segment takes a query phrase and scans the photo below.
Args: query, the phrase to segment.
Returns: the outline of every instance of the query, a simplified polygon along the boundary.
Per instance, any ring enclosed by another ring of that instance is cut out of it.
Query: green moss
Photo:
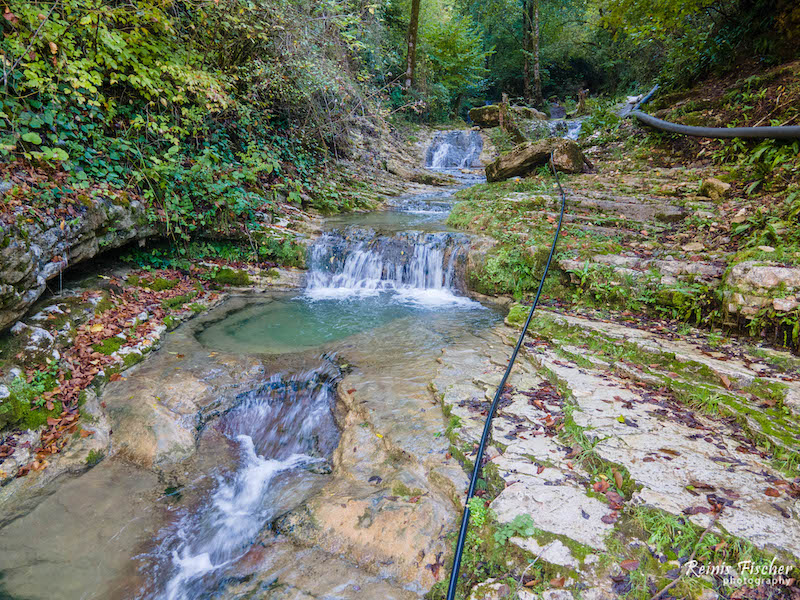
[[[177,296],[170,298],[165,299],[160,303],[163,308],[168,310],[177,308],[189,302],[199,295],[196,291],[191,293]]]
[[[114,336],[104,340],[101,342],[93,344],[92,347],[94,351],[107,355],[115,354],[124,344],[126,340],[116,336]]]
[[[105,458],[105,453],[94,449],[91,449],[88,454],[86,460],[86,464],[91,467],[95,466]]]
[[[506,317],[506,323],[513,326],[519,326],[523,325],[530,311],[530,307],[516,302],[510,309]]]
[[[146,286],[152,290],[157,292],[174,289],[178,284],[178,280],[166,279],[167,278],[158,277],[151,283]]]
[[[173,316],[168,315],[164,318],[163,323],[167,328],[167,330],[171,330],[178,326],[178,324],[181,322]]]
[[[193,313],[198,314],[199,314],[203,312],[208,308],[204,305],[196,302],[190,305],[189,308]]]
[[[99,315],[111,309],[115,306],[113,302],[107,297],[103,297],[95,306],[95,314]]]
[[[392,493],[394,496],[405,497],[409,497],[420,496],[424,494],[423,490],[416,488],[412,489],[400,481],[395,481],[392,486]]]
[[[127,369],[138,363],[142,361],[144,357],[141,353],[137,352],[131,352],[124,355],[123,360],[123,369]]]
[[[243,270],[235,270],[228,268],[222,268],[213,277],[214,281],[222,285],[243,286],[249,285],[251,282],[249,275]]]

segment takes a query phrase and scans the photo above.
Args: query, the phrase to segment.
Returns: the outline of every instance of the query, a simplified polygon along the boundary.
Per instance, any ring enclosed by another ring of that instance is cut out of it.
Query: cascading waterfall
[[[573,140],[577,140],[581,131],[583,119],[579,118],[580,119],[569,119],[553,120],[547,121],[552,136]]]
[[[314,299],[377,295],[384,291],[392,291],[397,299],[426,304],[442,304],[473,303],[468,299],[454,294],[458,261],[465,257],[468,244],[468,236],[444,232],[432,233],[404,232],[391,236],[382,236],[369,229],[348,228],[343,232],[334,231],[324,234],[312,248],[306,295]]]
[[[232,475],[221,477],[209,502],[198,511],[184,516],[167,535],[157,554],[169,556],[167,580],[157,592],[145,596],[166,600],[190,600],[201,596],[248,551],[257,535],[270,520],[276,517],[273,503],[269,501],[278,476],[321,461],[333,451],[338,440],[338,432],[333,420],[334,383],[340,372],[329,360],[323,360],[319,367],[287,378],[277,374],[259,388],[240,395],[235,406],[221,418],[217,426],[231,440],[238,444],[241,456],[239,468]]]
[[[427,151],[426,156],[426,167],[443,170],[450,169],[462,169],[480,166],[478,160],[483,147],[482,137],[477,131],[446,131],[437,133]]]

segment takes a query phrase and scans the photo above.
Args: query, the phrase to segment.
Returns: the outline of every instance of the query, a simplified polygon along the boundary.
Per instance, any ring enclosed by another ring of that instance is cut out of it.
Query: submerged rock
[[[485,168],[487,180],[491,182],[504,180],[512,177],[526,175],[536,168],[547,163],[552,155],[554,164],[559,171],[570,173],[578,173],[582,171],[586,162],[582,152],[574,141],[557,138],[551,138],[533,142],[527,142],[517,146],[509,152],[503,154]]]

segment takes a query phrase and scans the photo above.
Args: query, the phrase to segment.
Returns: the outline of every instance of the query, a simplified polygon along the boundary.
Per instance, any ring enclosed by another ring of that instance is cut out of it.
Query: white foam
[[[202,515],[199,523],[192,521],[182,524],[185,529],[202,528],[205,533],[200,539],[189,531],[183,531],[181,537],[186,541],[171,554],[175,573],[166,585],[162,599],[167,600],[189,600],[192,596],[187,584],[234,562],[249,549],[249,541],[263,525],[263,501],[271,480],[279,473],[319,460],[303,454],[294,454],[284,460],[266,459],[256,454],[252,437],[240,434],[236,439],[241,443],[243,465],[230,482],[220,481],[208,510]]]

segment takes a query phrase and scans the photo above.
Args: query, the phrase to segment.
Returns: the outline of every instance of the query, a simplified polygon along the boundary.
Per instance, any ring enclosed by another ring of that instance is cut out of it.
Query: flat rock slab
[[[766,490],[775,488],[784,476],[756,454],[741,451],[743,440],[740,431],[721,418],[714,419],[689,410],[678,402],[643,385],[636,385],[603,371],[567,364],[551,350],[539,349],[533,359],[554,377],[570,392],[579,409],[572,414],[576,424],[586,429],[586,434],[598,440],[594,450],[604,459],[627,468],[633,480],[643,488],[634,495],[634,500],[677,515],[690,514],[694,509],[709,510],[708,497],[722,499],[727,505],[718,519],[719,524],[730,534],[747,540],[760,548],[800,556],[800,520],[795,500],[785,493],[776,492],[778,497],[767,495]],[[707,513],[699,513],[688,517],[701,526],[708,526],[712,517]]]

